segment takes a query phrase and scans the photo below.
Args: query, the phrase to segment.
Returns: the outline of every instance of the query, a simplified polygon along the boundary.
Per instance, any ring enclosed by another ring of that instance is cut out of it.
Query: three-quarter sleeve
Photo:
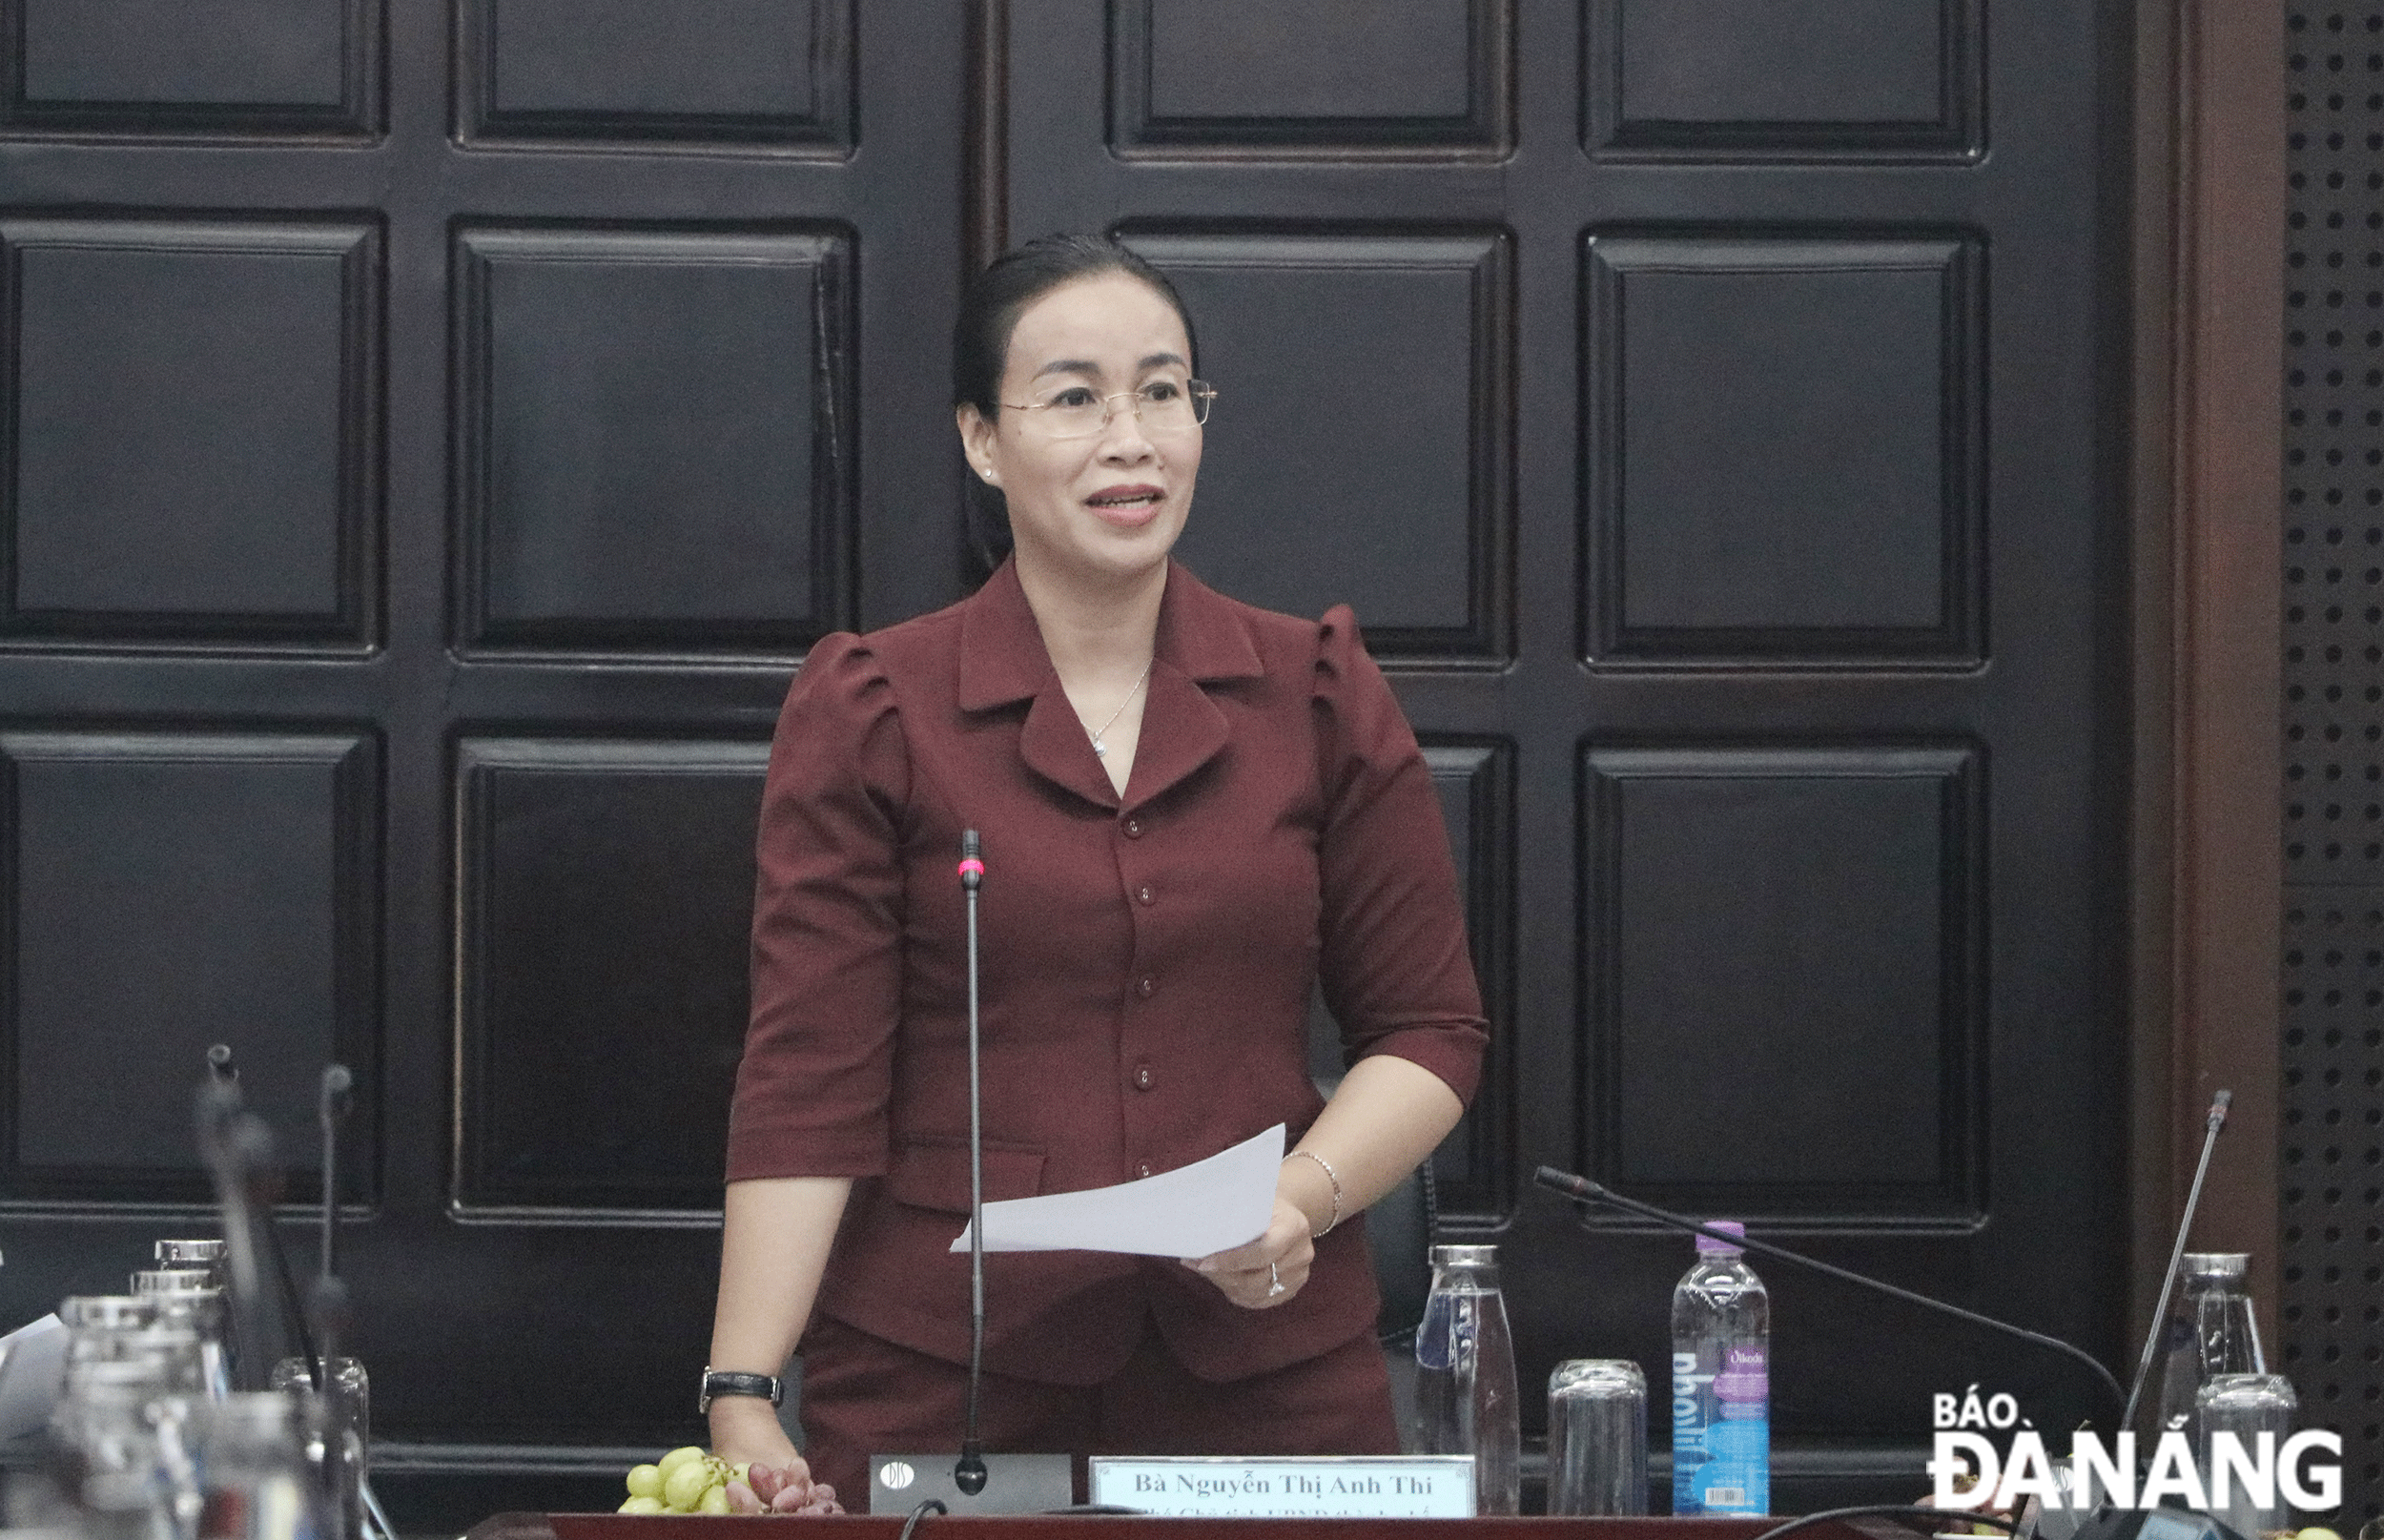
[[[1435,791],[1414,735],[1383,676],[1363,647],[1348,606],[1330,609],[1320,624],[1314,697],[1324,815],[1319,854],[1322,893],[1320,972],[1327,1006],[1340,1026],[1349,1060],[1382,1053],[1408,1058],[1435,1074],[1468,1101],[1476,1084],[1487,1037],[1478,986],[1468,949],[1454,869]]]
[[[777,724],[759,819],[751,964],[751,1016],[731,1109],[728,1145],[728,1180],[787,1176],[873,1176],[887,1170],[894,1041],[901,1001],[902,874],[898,843],[910,791],[908,759],[892,688],[867,644],[839,633],[815,645],[793,683]]]

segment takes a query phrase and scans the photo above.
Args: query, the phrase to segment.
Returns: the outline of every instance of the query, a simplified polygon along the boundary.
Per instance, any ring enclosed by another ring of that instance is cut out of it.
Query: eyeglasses
[[[1063,440],[1092,437],[1104,431],[1112,421],[1115,401],[1128,400],[1144,432],[1161,435],[1187,433],[1203,424],[1218,392],[1204,380],[1155,380],[1134,391],[1102,396],[1084,386],[1067,386],[1034,403],[1000,403],[1007,409],[1043,414],[1038,421],[1045,437]]]

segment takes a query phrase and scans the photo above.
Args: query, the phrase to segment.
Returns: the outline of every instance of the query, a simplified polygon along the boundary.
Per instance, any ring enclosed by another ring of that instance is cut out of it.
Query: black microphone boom
[[[983,1216],[979,988],[978,893],[984,872],[979,833],[972,828],[963,832],[958,873],[965,896],[966,917],[968,1067],[971,1194],[971,1334],[970,1366],[964,1436],[954,1474],[955,1486],[962,1495],[975,1497],[983,1491],[988,1478],[979,1434],[978,1409],[984,1331]]]
[[[989,1514],[1016,1514],[1064,1509],[1072,1496],[1069,1454],[1003,1452],[989,1458],[983,1449],[979,1422],[986,1324],[984,1215],[979,892],[985,873],[981,838],[976,830],[962,832],[957,873],[964,898],[966,953],[970,1191],[967,1244],[970,1260],[970,1351],[964,1435],[959,1452],[948,1467],[943,1453],[879,1451],[871,1457],[871,1509],[877,1512],[886,1499],[896,1498],[914,1515],[929,1510]]]
[[[2005,1323],[1754,1238],[1733,1235],[1693,1219],[1622,1196],[1584,1177],[1541,1164],[1534,1173],[1535,1184],[1584,1201],[1597,1203],[1656,1221],[1671,1227],[1715,1238],[1760,1254],[1778,1258],[1905,1302],[1928,1308],[2065,1355],[2089,1368],[2110,1392],[2114,1402],[2125,1405],[2129,1398],[2112,1373],[2085,1350],[2059,1339]]]

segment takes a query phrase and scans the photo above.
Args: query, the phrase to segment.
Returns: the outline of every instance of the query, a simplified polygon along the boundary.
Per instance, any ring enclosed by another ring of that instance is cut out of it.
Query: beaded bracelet
[[[1328,1235],[1337,1227],[1343,1216],[1344,1191],[1336,1171],[1331,1164],[1321,1156],[1310,1150],[1299,1149],[1284,1157],[1286,1162],[1289,1159],[1305,1157],[1316,1162],[1327,1177],[1331,1186],[1332,1214],[1325,1229],[1316,1233],[1316,1240]]]

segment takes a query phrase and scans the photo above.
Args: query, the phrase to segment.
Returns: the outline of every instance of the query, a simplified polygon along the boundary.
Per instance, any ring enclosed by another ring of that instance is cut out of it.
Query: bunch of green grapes
[[[641,1514],[688,1513],[726,1514],[731,1511],[726,1489],[729,1482],[746,1480],[748,1467],[742,1463],[733,1466],[694,1445],[672,1449],[656,1463],[637,1466],[627,1473],[627,1486],[629,1495],[617,1510],[623,1513]]]

